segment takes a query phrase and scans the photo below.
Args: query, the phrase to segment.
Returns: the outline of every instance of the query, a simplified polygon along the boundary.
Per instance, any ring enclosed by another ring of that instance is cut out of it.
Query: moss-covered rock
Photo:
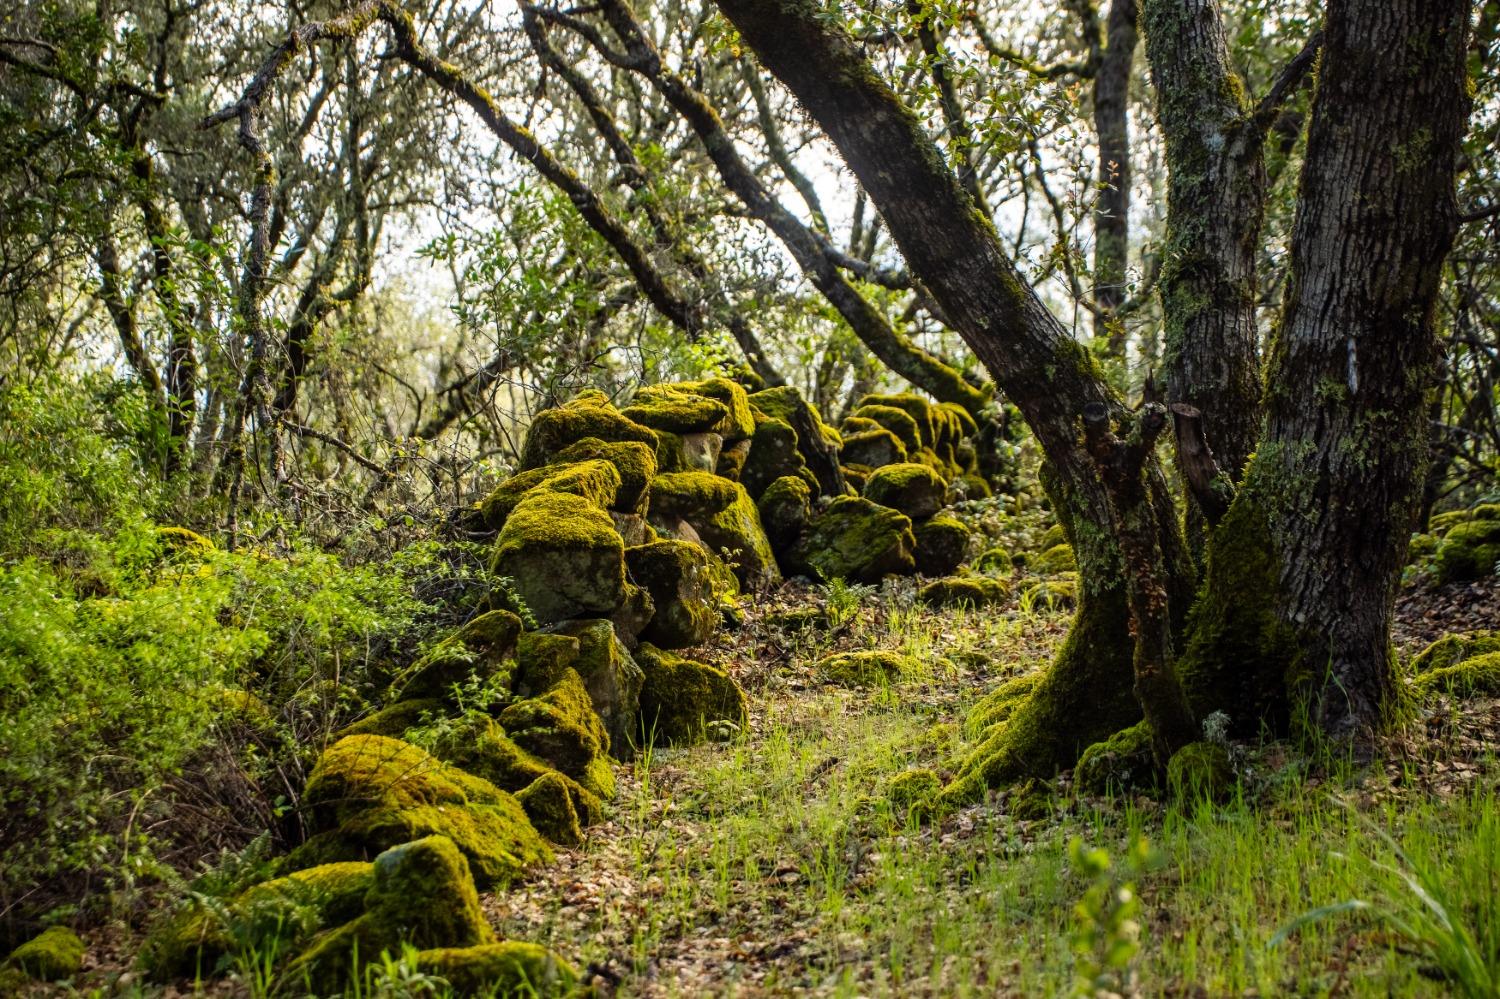
[[[920,672],[920,664],[911,656],[888,650],[864,650],[829,654],[818,660],[814,666],[815,673],[827,682],[843,686],[858,687],[880,686],[912,677]]]
[[[657,431],[659,442],[656,454],[659,473],[684,472],[714,472],[722,452],[723,440],[718,434],[710,432],[683,434],[679,435],[664,431]]]
[[[1452,526],[1441,541],[1433,558],[1434,569],[1438,580],[1444,583],[1480,579],[1495,575],[1500,561],[1500,518],[1490,519],[1472,519]]]
[[[977,500],[989,498],[995,494],[993,488],[987,480],[978,473],[966,471],[958,478],[954,480],[954,485],[961,493],[963,499],[970,500]]]
[[[728,723],[733,729],[742,731],[748,722],[748,704],[744,692],[728,673],[717,667],[684,658],[644,642],[638,651],[638,660],[646,674],[641,696],[641,722],[643,740],[676,744],[692,744],[723,728],[722,723]]]
[[[866,406],[878,406],[899,409],[910,417],[918,430],[920,445],[932,447],[939,441],[937,416],[931,403],[917,394],[907,393],[868,394],[860,400],[854,412],[858,415]],[[948,427],[946,411],[943,415],[943,427]]]
[[[610,621],[596,619],[565,622],[557,627],[559,634],[577,639],[579,651],[572,665],[582,681],[594,710],[605,728],[612,753],[622,759],[627,758],[631,739],[638,730],[639,694],[645,676]]]
[[[792,477],[806,480],[814,487],[816,483],[800,451],[797,433],[787,422],[775,419],[765,419],[756,427],[739,479],[751,496],[759,498],[769,486],[779,478]]]
[[[996,546],[987,549],[978,556],[973,563],[973,567],[976,571],[997,576],[1009,576],[1012,570],[1012,556],[1004,547]]]
[[[742,485],[706,472],[687,472],[659,475],[653,484],[652,519],[669,526],[680,519],[691,525],[704,545],[732,567],[741,585],[753,589],[779,581],[780,573],[754,503]]]
[[[747,439],[724,445],[720,452],[718,461],[713,470],[716,474],[734,481],[741,481],[751,450],[751,440]]]
[[[895,813],[911,819],[921,819],[932,813],[933,803],[942,786],[940,778],[933,770],[926,768],[903,771],[890,780],[886,787],[886,797]]]
[[[1419,676],[1414,683],[1418,694],[1423,696],[1438,692],[1464,697],[1476,695],[1500,696],[1500,650],[1469,658],[1453,665],[1432,668]]]
[[[604,441],[597,438],[583,438],[558,451],[553,464],[598,460],[607,462],[614,467],[619,476],[619,484],[611,508],[623,512],[639,512],[644,510],[649,494],[649,486],[657,471],[654,443],[649,444],[638,441]]]
[[[512,796],[483,779],[450,766],[415,745],[381,736],[361,735],[340,739],[324,752],[308,781],[301,801],[311,831],[322,837],[302,854],[325,861],[366,859],[397,844],[432,835],[447,835],[463,852],[482,886],[505,885],[528,866],[550,859],[550,851]]]
[[[515,795],[533,824],[549,841],[566,846],[578,846],[583,838],[580,819],[563,775],[549,770]]]
[[[377,960],[382,952],[396,952],[405,944],[421,949],[442,946],[469,947],[493,942],[493,934],[481,910],[474,880],[464,855],[452,840],[435,835],[400,844],[382,852],[374,861],[372,883],[364,898],[365,912],[348,923],[319,935],[287,968],[291,981],[307,981],[318,993],[343,989],[363,965]]]
[[[922,586],[917,593],[917,599],[928,607],[951,607],[964,606],[975,608],[1001,603],[1008,599],[1011,591],[1007,581],[983,576],[957,576],[935,580]]]
[[[554,685],[540,695],[512,703],[501,713],[499,720],[509,736],[517,745],[572,777],[593,793],[606,798],[612,796],[614,788],[613,772],[604,760],[609,750],[609,737],[602,721],[596,712],[581,678],[575,670],[568,668]]]
[[[481,614],[444,639],[410,666],[399,672],[387,691],[386,700],[392,702],[449,698],[454,685],[473,677],[489,681],[497,687],[508,687],[514,671],[516,644],[522,630],[522,622],[515,614],[504,610],[494,610]],[[358,731],[378,731],[368,725]]]
[[[588,501],[569,494],[542,492],[528,495],[511,513],[497,539],[491,565],[493,573],[513,579],[516,590],[540,625],[573,617],[607,615],[617,609],[625,598],[624,545],[608,515]]]
[[[785,422],[795,430],[800,452],[820,495],[837,496],[845,494],[845,486],[840,468],[839,455],[842,439],[837,431],[825,424],[815,408],[793,386],[782,386],[752,394],[749,399],[752,407],[764,415]]]
[[[944,504],[947,492],[946,481],[929,465],[908,462],[876,467],[863,486],[864,497],[878,504],[896,509],[915,520],[920,520],[934,515]]]
[[[1031,561],[1028,567],[1039,574],[1051,576],[1077,571],[1077,563],[1071,546],[1065,543],[1045,549]]]
[[[490,782],[503,791],[518,792],[547,774],[556,774],[565,785],[580,823],[586,827],[602,820],[605,809],[599,796],[586,789],[573,778],[560,772],[510,739],[498,722],[485,714],[469,713],[443,728],[432,744],[432,753],[443,761]]]
[[[163,555],[169,559],[196,560],[204,559],[215,551],[215,546],[208,538],[187,528],[175,526],[160,526],[155,529],[155,536],[158,548]]]
[[[499,531],[520,501],[537,489],[581,496],[602,510],[609,509],[616,504],[621,485],[620,475],[615,466],[603,460],[595,459],[551,465],[519,472],[503,482],[479,503],[480,516],[489,530]]]
[[[1143,721],[1122,730],[1104,741],[1090,745],[1083,753],[1074,769],[1074,786],[1080,792],[1098,795],[1129,792],[1156,786],[1157,769],[1152,746],[1152,730],[1147,722]]]
[[[914,525],[916,567],[919,573],[929,576],[945,576],[958,568],[967,554],[971,533],[968,527],[956,518],[945,515],[937,515]]]
[[[580,655],[580,641],[572,635],[547,632],[527,632],[518,639],[516,656],[518,664],[513,689],[517,696],[524,698],[539,695],[563,679],[564,672],[575,665]]]
[[[522,470],[537,468],[550,463],[564,448],[588,438],[609,442],[633,441],[647,445],[654,451],[657,445],[657,437],[653,431],[627,418],[614,408],[600,392],[583,394],[563,406],[541,411],[528,428],[522,450],[520,466]]]
[[[335,741],[346,736],[359,735],[377,735],[400,739],[408,730],[449,713],[452,708],[440,698],[423,698],[398,701],[357,720],[334,734]]]
[[[636,402],[620,411],[626,418],[652,429],[681,435],[712,432],[727,420],[729,413],[727,406],[709,398],[683,392],[668,392],[669,386],[657,386],[658,392],[652,393],[650,389],[643,389],[637,396]]]
[[[907,461],[908,451],[898,436],[883,428],[851,434],[844,438],[839,454],[840,460],[844,465],[869,467],[873,469]]]
[[[856,407],[851,416],[873,420],[897,437],[908,454],[914,453],[924,445],[921,433],[916,421],[902,409],[892,406],[872,404]]]
[[[855,493],[860,493],[873,470],[869,466],[845,464],[842,468],[846,482]]]
[[[996,725],[1008,720],[1012,713],[1035,689],[1038,678],[1037,674],[1031,673],[1004,681],[985,695],[971,707],[964,719],[963,733],[966,738],[975,739]]]
[[[313,933],[351,921],[364,913],[366,895],[373,884],[373,864],[355,861],[321,865],[297,871],[250,888],[233,898],[210,904],[195,896],[150,932],[139,957],[145,971],[157,980],[210,975],[223,957],[236,947],[264,950],[273,945],[279,954],[301,947]]]
[[[838,578],[861,583],[877,583],[887,574],[910,575],[915,569],[915,540],[910,519],[903,514],[860,497],[845,496],[835,500],[816,518],[808,531],[789,554],[789,561],[796,569],[822,581]]]
[[[762,493],[757,504],[762,524],[774,551],[784,551],[791,547],[809,524],[812,516],[811,503],[812,492],[807,482],[795,476],[784,476],[772,482]]]
[[[1419,676],[1434,669],[1456,665],[1464,660],[1492,652],[1500,652],[1500,632],[1482,631],[1462,634],[1445,635],[1428,646],[1413,659],[1410,665],[1410,672]]]
[[[1188,744],[1175,752],[1168,763],[1167,774],[1167,785],[1174,798],[1188,801],[1205,798],[1214,801],[1222,801],[1230,795],[1236,782],[1236,776],[1226,748],[1220,744],[1200,741]]]
[[[881,424],[874,420],[863,417],[848,416],[841,421],[839,428],[842,437],[847,439],[850,435],[884,429]]]
[[[1020,599],[1023,604],[1037,611],[1067,611],[1077,606],[1077,580],[1068,576],[1048,579],[1030,582],[1020,589]]]
[[[6,960],[6,966],[19,969],[32,978],[41,981],[57,981],[71,978],[81,971],[85,948],[83,942],[73,930],[60,926],[55,926],[47,929],[35,937],[17,947]]]
[[[513,940],[463,948],[437,948],[420,951],[415,958],[416,970],[424,974],[441,977],[457,996],[535,997],[539,999],[576,995],[578,975],[575,969],[560,957],[541,945]]]
[[[650,593],[656,611],[642,634],[643,639],[661,648],[684,648],[703,644],[713,636],[722,619],[716,590],[721,585],[710,561],[712,556],[699,546],[687,541],[669,540],[627,549],[626,558],[631,578]]]

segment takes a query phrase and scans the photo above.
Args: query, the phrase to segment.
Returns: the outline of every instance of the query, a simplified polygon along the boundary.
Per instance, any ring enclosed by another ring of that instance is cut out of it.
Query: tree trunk
[[[1127,348],[1125,329],[1118,312],[1125,299],[1129,244],[1129,218],[1131,198],[1130,146],[1128,100],[1132,66],[1138,42],[1136,0],[1112,0],[1106,20],[1105,43],[1096,63],[1093,87],[1093,115],[1098,144],[1097,180],[1099,189],[1093,214],[1095,235],[1093,299],[1099,310],[1095,315],[1095,336],[1106,336],[1110,355],[1123,359]]]

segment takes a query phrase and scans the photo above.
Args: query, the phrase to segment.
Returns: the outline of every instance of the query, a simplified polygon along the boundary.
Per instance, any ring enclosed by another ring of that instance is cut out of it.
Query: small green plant
[[[1132,838],[1122,869],[1116,869],[1108,851],[1101,847],[1088,847],[1076,836],[1069,841],[1068,854],[1071,867],[1089,883],[1074,907],[1074,926],[1069,940],[1075,960],[1074,994],[1082,996],[1125,994],[1131,991],[1135,977],[1133,961],[1140,948],[1141,927],[1136,918],[1139,908],[1134,879],[1147,869],[1152,858],[1148,842],[1139,836]]]
[[[840,578],[835,578],[827,585],[825,593],[828,627],[834,629],[841,627],[854,619],[863,600],[874,591],[873,587],[857,584],[851,584]]]

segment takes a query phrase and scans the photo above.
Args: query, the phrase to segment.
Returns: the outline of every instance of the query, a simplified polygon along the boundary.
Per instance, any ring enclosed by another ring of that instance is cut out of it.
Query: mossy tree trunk
[[[1126,330],[1118,314],[1125,300],[1129,254],[1129,219],[1131,200],[1130,140],[1128,106],[1129,87],[1138,38],[1138,8],[1136,0],[1113,0],[1105,18],[1103,47],[1090,55],[1094,66],[1093,89],[1093,120],[1098,143],[1097,181],[1099,189],[1093,215],[1095,236],[1094,267],[1095,336],[1106,336],[1110,355],[1123,359],[1127,349]],[[1090,38],[1091,44],[1097,47],[1097,38]]]

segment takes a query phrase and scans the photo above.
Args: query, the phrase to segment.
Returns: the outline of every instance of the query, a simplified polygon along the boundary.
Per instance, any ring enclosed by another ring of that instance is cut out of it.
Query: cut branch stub
[[[1207,441],[1200,409],[1185,403],[1176,403],[1171,406],[1177,448],[1181,466],[1187,485],[1210,527],[1217,525],[1226,513],[1235,495],[1233,481],[1219,466]]]

